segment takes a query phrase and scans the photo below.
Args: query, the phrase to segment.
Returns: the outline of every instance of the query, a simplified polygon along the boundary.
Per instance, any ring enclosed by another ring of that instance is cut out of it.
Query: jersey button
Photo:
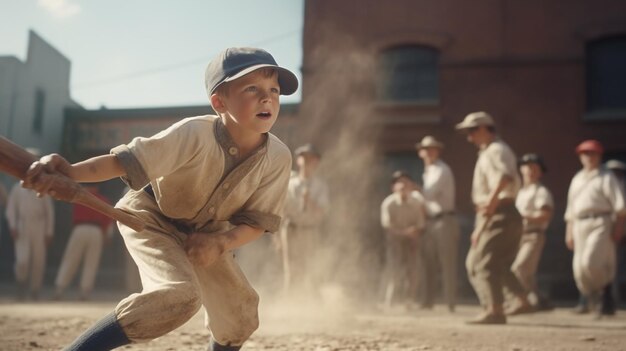
[[[225,189],[229,189],[230,185],[227,181],[226,183],[223,184],[223,188]]]
[[[215,213],[215,209],[214,207],[210,207],[208,211],[210,213],[208,214],[213,214]]]
[[[238,153],[238,149],[236,147],[233,147],[229,148],[229,154],[234,156],[235,155]]]

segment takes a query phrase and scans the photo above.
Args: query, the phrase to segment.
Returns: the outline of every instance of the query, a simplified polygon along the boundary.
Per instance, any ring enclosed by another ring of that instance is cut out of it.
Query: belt
[[[446,216],[452,216],[456,215],[455,211],[448,211],[446,212],[441,212],[436,215],[428,217],[432,220],[437,220],[441,219]]]
[[[164,218],[171,224],[179,231],[183,233],[188,235],[192,233],[194,231],[192,226],[186,224],[179,221],[166,216],[160,212],[160,216]],[[144,191],[154,199],[155,199],[155,196],[154,191],[151,185],[152,184],[149,184],[143,188]]]
[[[613,213],[609,212],[601,212],[597,213],[592,213],[580,215],[576,217],[576,219],[581,220],[593,219],[603,217],[607,217],[612,216]]]

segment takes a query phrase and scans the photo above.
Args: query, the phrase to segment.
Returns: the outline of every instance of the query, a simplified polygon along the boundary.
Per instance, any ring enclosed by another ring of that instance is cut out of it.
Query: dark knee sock
[[[212,340],[211,341],[209,345],[208,351],[239,351],[241,348],[241,346],[226,346],[219,344],[216,341]]]
[[[130,341],[117,321],[114,313],[110,313],[93,325],[81,335],[69,346],[64,351],[107,351],[130,343]]]

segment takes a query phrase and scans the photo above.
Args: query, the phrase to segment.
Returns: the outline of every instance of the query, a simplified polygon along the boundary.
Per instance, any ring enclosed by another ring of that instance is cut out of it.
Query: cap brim
[[[260,64],[258,65],[254,65],[240,71],[236,74],[232,76],[228,77],[214,87],[213,92],[217,89],[216,88],[225,82],[229,82],[235,80],[244,76],[245,75],[262,68],[270,68],[275,69],[278,73],[278,79],[280,87],[280,95],[290,95],[296,92],[299,84],[297,78],[294,73],[289,70],[282,67],[270,64]]]
[[[471,128],[473,128],[479,126],[479,124],[472,122],[462,122],[458,124],[455,127],[456,130],[465,130]]]
[[[443,149],[444,148],[444,144],[440,143],[432,144],[428,145],[424,145],[420,143],[419,143],[414,146],[418,149],[433,148]]]

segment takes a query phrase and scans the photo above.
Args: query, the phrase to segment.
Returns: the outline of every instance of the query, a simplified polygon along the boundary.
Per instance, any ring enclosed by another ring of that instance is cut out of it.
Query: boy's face
[[[278,75],[275,71],[266,69],[259,69],[229,83],[224,88],[228,90],[224,93],[216,93],[220,102],[213,104],[213,108],[220,114],[226,114],[241,128],[247,131],[258,133],[267,133],[276,121],[280,107],[279,101],[280,93],[280,87],[278,81]]]
[[[520,171],[523,177],[526,181],[532,182],[536,182],[542,177],[543,173],[541,167],[536,163],[528,163],[520,166]]]

